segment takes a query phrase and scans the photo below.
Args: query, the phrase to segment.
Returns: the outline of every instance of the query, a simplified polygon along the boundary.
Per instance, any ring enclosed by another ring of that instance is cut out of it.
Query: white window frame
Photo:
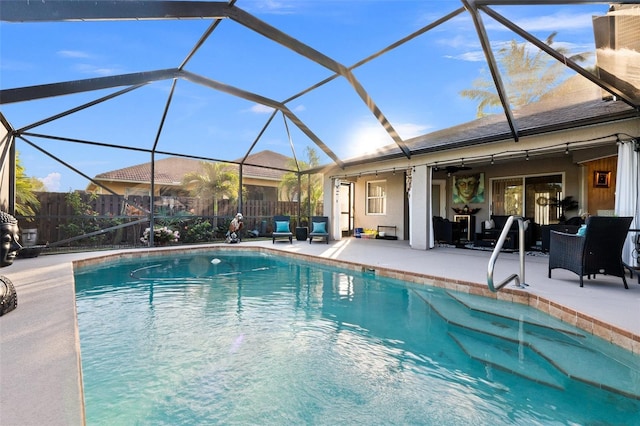
[[[368,181],[366,184],[365,214],[371,216],[381,216],[386,215],[387,187],[387,181],[383,179],[384,180],[378,180]],[[382,200],[382,212],[372,212],[369,210],[370,202],[372,199]],[[384,186],[383,195],[379,196],[370,194],[370,184],[377,184],[380,186]]]

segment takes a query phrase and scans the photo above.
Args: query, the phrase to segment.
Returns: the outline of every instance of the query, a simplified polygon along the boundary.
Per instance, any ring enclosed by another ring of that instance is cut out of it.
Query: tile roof
[[[266,150],[248,156],[243,169],[243,176],[260,179],[275,180],[280,180],[286,172],[278,169],[288,169],[287,165],[291,158],[272,151]],[[162,185],[180,185],[183,177],[186,173],[201,170],[201,160],[179,157],[169,157],[155,161],[155,183]],[[144,183],[149,183],[151,179],[151,163],[144,163],[99,174],[94,177],[95,180],[101,180]],[[228,166],[237,168],[236,164]]]
[[[264,150],[249,156],[248,157],[243,168],[243,176],[266,179],[281,180],[283,175],[287,172],[277,169],[291,169],[289,163],[292,159],[291,158],[269,150]],[[262,166],[264,167],[256,167],[252,165]],[[237,162],[242,161],[239,158]]]

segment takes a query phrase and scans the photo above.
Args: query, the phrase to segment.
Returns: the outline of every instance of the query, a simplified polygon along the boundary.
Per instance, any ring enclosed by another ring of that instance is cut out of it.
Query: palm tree
[[[558,84],[565,70],[564,66],[541,50],[534,54],[530,52],[526,43],[519,43],[513,39],[508,45],[499,49],[497,53],[497,60],[500,65],[503,82],[509,102],[515,109],[536,101],[543,95]],[[494,85],[493,80],[484,75],[472,82],[473,88],[460,91],[460,96],[480,101],[477,108],[477,117],[482,117],[490,113],[490,110],[502,106]],[[575,62],[584,62],[587,58],[589,53],[581,53],[569,57]],[[557,32],[553,32],[544,42],[551,47]],[[558,52],[565,55],[569,52],[563,48],[557,48]]]
[[[40,202],[35,193],[37,191],[42,191],[45,187],[39,179],[26,176],[25,169],[22,165],[18,153],[16,153],[16,214],[22,216],[31,217],[35,216],[35,212],[40,208]]]
[[[190,191],[193,196],[200,197],[209,197],[213,198],[214,206],[214,214],[217,214],[217,200],[225,198],[232,200],[236,200],[238,192],[239,180],[238,173],[227,165],[220,163],[202,161],[201,164],[201,171],[188,173],[183,176],[183,185],[191,187]]]
[[[316,174],[308,175],[302,179],[299,191],[298,184],[298,173],[290,172],[284,175],[280,184],[280,190],[283,197],[289,201],[299,200],[305,206],[310,207],[311,211],[315,212],[317,203],[321,200],[323,195],[322,176]],[[320,160],[316,150],[312,147],[306,147],[305,152],[308,161],[298,161],[297,166],[294,159],[290,159],[287,166],[296,170],[298,166],[300,170],[305,170],[319,166]]]

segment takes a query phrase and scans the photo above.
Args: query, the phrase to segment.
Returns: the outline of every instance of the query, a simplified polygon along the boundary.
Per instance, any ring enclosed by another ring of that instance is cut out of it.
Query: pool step
[[[451,326],[450,335],[470,357],[492,365],[501,365],[503,369],[530,379],[556,387],[561,386],[562,380],[558,381],[558,375],[569,378],[633,398],[640,399],[640,365],[632,354],[530,307],[462,293],[448,292],[448,296],[433,297],[427,293],[416,290],[422,299]],[[525,347],[528,355],[524,361],[521,351]],[[488,337],[493,338],[489,344]],[[546,373],[533,372],[538,370]]]
[[[447,292],[450,297],[462,304],[472,311],[486,313],[515,321],[523,321],[529,325],[552,330],[579,337],[584,337],[585,333],[575,328],[568,325],[560,320],[535,309],[514,303],[510,303],[500,302],[493,299],[463,293]]]
[[[552,374],[544,361],[532,351],[509,342],[503,342],[498,346],[487,341],[483,341],[466,334],[452,331],[449,334],[468,356],[484,363],[500,369],[520,376],[535,382],[560,389],[564,389],[564,383],[557,377]]]

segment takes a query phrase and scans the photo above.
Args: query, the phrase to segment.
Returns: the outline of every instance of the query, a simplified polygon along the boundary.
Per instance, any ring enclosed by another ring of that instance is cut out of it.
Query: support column
[[[411,175],[409,198],[409,222],[410,234],[409,238],[410,246],[414,249],[425,250],[433,247],[433,241],[431,220],[432,216],[431,211],[431,169],[425,165],[413,167]]]
[[[340,194],[341,184],[340,179],[336,178],[329,181],[330,188],[324,187],[325,201],[325,205],[331,205],[330,216],[330,239],[336,240],[340,240],[342,236],[340,225],[341,210],[340,201]],[[325,196],[330,193],[329,197]],[[328,200],[330,204],[326,204]]]

